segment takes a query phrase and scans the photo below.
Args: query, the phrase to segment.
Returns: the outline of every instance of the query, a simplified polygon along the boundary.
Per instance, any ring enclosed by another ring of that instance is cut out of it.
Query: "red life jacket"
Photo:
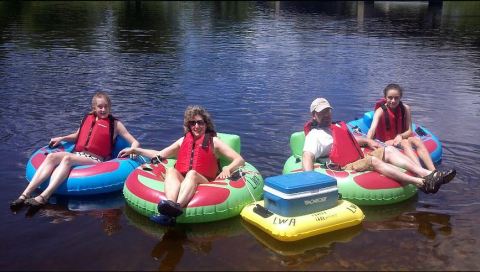
[[[394,111],[385,105],[386,101],[385,99],[381,99],[376,102],[375,106],[375,110],[381,107],[383,111],[383,115],[376,128],[375,133],[375,137],[380,140],[384,142],[388,140],[394,139],[397,135],[406,131],[405,118],[405,108],[402,102],[400,102],[398,107]]]
[[[360,146],[348,128],[345,122],[341,121],[341,122],[334,123],[330,126],[332,133],[333,140],[333,144],[330,152],[329,157],[332,162],[337,164],[343,167],[349,163],[351,163],[363,158],[365,158]]]
[[[356,161],[364,157],[363,151],[356,140],[353,135],[348,128],[345,122],[341,121],[342,122],[335,122],[330,125],[333,141],[332,147],[329,155],[329,159],[333,162],[343,167],[348,164]],[[304,126],[304,129],[306,136],[310,130],[315,127],[315,122],[316,121],[312,120],[307,122]]]
[[[218,161],[215,155],[214,151],[213,138],[216,134],[206,133],[196,141],[191,133],[187,133],[184,138],[179,150],[175,167],[184,176],[188,171],[193,169],[205,177],[209,180],[214,180],[219,172],[219,168]]]
[[[78,152],[87,151],[94,154],[102,157],[106,159],[110,158],[113,148],[114,121],[114,117],[110,115],[108,118],[96,120],[96,115],[92,113],[93,114],[87,114],[82,121],[78,135],[75,145],[74,152]]]
[[[307,121],[304,126],[304,130],[305,136],[310,132],[312,128],[315,128],[317,123],[316,121],[312,119],[312,120]]]

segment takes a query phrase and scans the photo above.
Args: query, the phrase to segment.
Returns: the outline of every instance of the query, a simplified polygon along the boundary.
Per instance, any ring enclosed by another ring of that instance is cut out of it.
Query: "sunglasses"
[[[201,120],[192,120],[194,121],[190,121],[188,122],[189,126],[195,126],[197,123],[199,126],[203,126],[205,125],[205,121]]]

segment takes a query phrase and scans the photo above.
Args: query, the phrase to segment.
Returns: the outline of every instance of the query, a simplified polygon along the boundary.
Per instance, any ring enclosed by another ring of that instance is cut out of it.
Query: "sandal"
[[[181,208],[179,203],[176,203],[170,200],[162,200],[158,205],[158,207],[157,208],[159,213],[172,217],[177,217],[183,214],[183,210]]]
[[[24,194],[23,193],[20,197],[10,203],[10,208],[16,208],[20,207],[24,205],[26,200],[27,200],[27,196]]]
[[[435,170],[428,174],[428,175],[423,177],[424,183],[422,187],[419,188],[426,194],[432,193],[436,193],[437,190],[438,192],[439,186],[437,189],[436,183],[435,181],[439,179],[440,175],[439,175],[437,170]]]
[[[150,220],[154,222],[163,226],[171,226],[175,225],[176,221],[176,218],[161,214],[157,215],[153,215],[149,217]]]
[[[423,192],[423,193],[428,194],[433,190],[432,183],[430,178],[424,178],[423,180],[424,182],[422,186],[420,187],[417,188]]]
[[[39,195],[37,196],[41,198],[41,201],[38,201],[34,198],[30,198],[25,201],[26,204],[33,207],[40,207],[46,205],[48,203],[48,199],[47,199],[41,195]]]
[[[430,193],[437,193],[440,188],[443,183],[444,185],[444,175],[441,174],[443,173],[436,170],[434,170],[428,175],[424,177],[423,176],[424,181],[424,185],[422,189],[422,191],[426,192],[427,194]]]
[[[442,180],[442,185],[445,184],[449,183],[455,176],[456,174],[456,170],[454,169],[449,169],[451,170],[441,171],[440,173],[442,177],[443,181]]]

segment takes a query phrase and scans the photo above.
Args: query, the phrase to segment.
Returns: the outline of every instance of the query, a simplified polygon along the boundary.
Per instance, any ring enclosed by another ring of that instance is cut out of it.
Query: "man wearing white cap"
[[[304,171],[312,171],[314,162],[319,159],[328,161],[331,156],[332,148],[336,149],[349,148],[345,146],[367,146],[374,150],[369,154],[363,154],[362,150],[359,158],[340,167],[345,170],[353,170],[358,172],[369,171],[376,171],[386,176],[402,182],[413,184],[425,193],[436,193],[442,184],[447,183],[454,177],[440,171],[430,171],[419,166],[393,146],[384,147],[374,140],[361,136],[351,134],[348,130],[344,132],[354,136],[354,138],[350,137],[344,137],[351,139],[349,143],[344,141],[340,144],[334,144],[334,141],[338,140],[337,136],[332,138],[331,124],[332,118],[332,108],[329,102],[324,98],[317,98],[311,103],[310,110],[312,117],[309,129],[311,129],[306,136],[303,150],[302,163]],[[398,169],[397,166],[405,169],[416,174],[417,177],[411,176]]]

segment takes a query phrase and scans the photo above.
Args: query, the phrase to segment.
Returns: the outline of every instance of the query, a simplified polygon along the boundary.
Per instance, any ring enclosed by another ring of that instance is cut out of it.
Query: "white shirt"
[[[319,129],[315,128],[306,135],[303,151],[307,151],[313,154],[316,159],[320,157],[328,157],[332,147],[333,141],[333,137],[332,137],[330,128]]]

